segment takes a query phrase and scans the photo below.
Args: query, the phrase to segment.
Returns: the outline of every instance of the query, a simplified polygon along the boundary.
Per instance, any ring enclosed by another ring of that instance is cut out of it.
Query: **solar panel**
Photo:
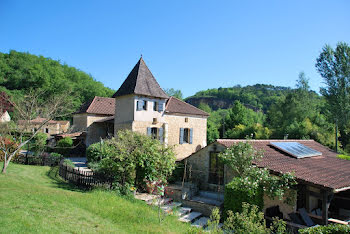
[[[317,151],[306,146],[297,142],[270,142],[270,146],[271,145],[289,154],[294,157],[299,158],[303,158],[317,156],[321,156],[322,154],[321,152]]]

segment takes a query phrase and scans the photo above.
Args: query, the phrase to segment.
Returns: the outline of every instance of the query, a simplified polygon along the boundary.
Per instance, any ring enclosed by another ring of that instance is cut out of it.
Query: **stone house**
[[[110,98],[95,97],[92,101],[84,104],[73,116],[73,127],[86,132],[86,146],[112,136],[121,129],[127,129],[149,135],[149,136],[162,142],[166,145],[175,146],[177,160],[181,160],[196,151],[206,146],[207,119],[209,114],[185,102],[173,97],[169,97],[161,88],[142,58],[139,60],[115,94]]]
[[[29,131],[38,129],[41,126],[40,132],[46,133],[48,137],[51,137],[57,134],[59,134],[67,132],[70,126],[70,122],[68,121],[61,121],[51,120],[47,121],[47,119],[39,117],[38,117],[28,122],[21,120],[19,121],[19,125],[23,126]],[[46,122],[43,126],[41,125],[45,122]]]
[[[296,194],[294,205],[288,205],[279,200],[272,200],[265,196],[264,199],[264,210],[273,206],[279,206],[280,210],[283,214],[284,218],[289,219],[288,214],[298,212],[299,208],[305,208],[310,217],[320,220],[320,223],[326,224],[330,221],[338,223],[338,219],[349,219],[350,215],[350,161],[337,158],[337,154],[333,151],[313,140],[251,140],[250,142],[255,149],[262,150],[264,157],[259,161],[255,163],[257,166],[269,169],[271,174],[277,176],[289,172],[294,173],[298,184],[294,191]],[[247,140],[218,139],[213,143],[185,158],[184,161],[188,168],[191,168],[191,177],[193,182],[198,185],[200,190],[224,191],[224,184],[230,182],[234,176],[230,169],[218,160],[218,153],[222,152],[227,148],[238,142]],[[290,143],[301,147],[299,152],[287,147],[284,147]],[[309,152],[307,156],[299,157],[305,150]]]

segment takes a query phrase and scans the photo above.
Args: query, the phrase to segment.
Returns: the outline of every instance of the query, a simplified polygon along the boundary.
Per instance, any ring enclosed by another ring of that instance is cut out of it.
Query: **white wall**
[[[153,121],[153,118],[157,118],[159,123],[160,122],[164,122],[164,116],[163,118],[165,107],[166,99],[151,98],[147,97],[139,96],[134,96],[134,120],[137,121],[142,121],[149,122]],[[137,111],[137,101],[147,101],[147,110],[145,110]],[[163,110],[162,112],[156,111],[153,110],[153,108],[154,102],[158,102],[158,103],[163,105]]]
[[[10,116],[6,110],[5,113],[4,112],[2,116],[0,116],[0,122],[9,122],[11,120]]]

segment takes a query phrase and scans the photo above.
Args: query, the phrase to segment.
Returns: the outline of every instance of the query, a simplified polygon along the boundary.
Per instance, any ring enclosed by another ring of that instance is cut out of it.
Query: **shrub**
[[[165,182],[175,168],[175,154],[171,148],[166,147],[157,140],[154,140],[147,136],[139,133],[132,132],[128,130],[119,131],[116,139],[111,139],[104,141],[102,145],[95,144],[88,148],[88,158],[91,163],[88,165],[92,165],[96,171],[96,173],[114,181],[122,186],[131,185],[135,185],[139,188],[145,188],[147,183],[157,182],[161,181]]]
[[[69,159],[64,159],[64,165],[66,165],[66,166],[74,168],[75,166],[75,164]]]
[[[36,152],[40,152],[44,150],[47,140],[47,134],[40,132],[36,134],[33,139],[29,144],[30,146],[30,150]]]
[[[73,141],[70,137],[66,137],[58,141],[56,146],[57,148],[56,147],[56,152],[63,155],[69,155],[72,147],[73,145]]]
[[[260,211],[263,207],[263,188],[259,187],[252,188],[251,186],[247,186],[247,184],[252,183],[248,178],[235,177],[232,181],[225,186],[225,196],[224,203],[225,215],[230,210],[234,212],[242,212],[242,205],[244,202],[252,204],[257,206]]]
[[[269,229],[266,228],[266,225],[263,213],[259,211],[259,209],[257,206],[248,204],[249,203],[243,203],[242,206],[242,212],[237,212],[235,213],[231,211],[228,211],[227,218],[224,223],[224,229],[234,231],[234,233],[255,233],[257,234],[270,233]]]
[[[87,161],[91,163],[98,162],[102,159],[106,157],[107,157],[107,152],[109,152],[111,151],[110,147],[110,145],[107,140],[107,144],[104,143],[106,142],[101,142],[95,143],[89,146],[87,149],[86,156],[87,154]]]
[[[337,234],[350,233],[350,228],[348,225],[336,224],[330,224],[326,226],[320,226],[307,228],[303,229],[299,229],[299,233],[302,234],[330,234],[332,233]]]

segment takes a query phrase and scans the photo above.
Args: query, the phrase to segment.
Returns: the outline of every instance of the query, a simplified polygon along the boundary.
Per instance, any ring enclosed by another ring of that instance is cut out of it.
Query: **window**
[[[137,101],[137,106],[136,107],[137,111],[146,110],[147,110],[147,101],[142,100],[138,100],[140,101]]]
[[[47,128],[45,128],[45,132],[48,133],[49,133],[49,129]]]
[[[158,111],[158,104],[159,106],[158,102],[154,102],[153,106],[153,110],[156,111]]]
[[[152,124],[154,124],[158,123],[158,119],[157,118],[153,118],[153,120]]]
[[[155,111],[162,112],[163,110],[163,103],[158,103],[160,102],[155,101],[153,106],[153,110]]]
[[[158,128],[151,128],[151,138],[153,139],[157,139],[158,137]]]
[[[147,129],[147,135],[151,137],[153,139],[158,139],[162,144],[163,142],[163,130],[164,132],[163,128],[149,127]]]
[[[185,120],[186,124],[188,122],[188,118],[186,116]]]
[[[208,183],[222,185],[224,184],[224,165],[223,163],[219,161],[218,154],[218,152],[210,152],[209,159],[209,172]]]
[[[143,101],[143,110],[147,110],[147,101]]]
[[[182,144],[187,143],[192,144],[193,134],[193,128],[180,128],[180,138],[179,143]]]

